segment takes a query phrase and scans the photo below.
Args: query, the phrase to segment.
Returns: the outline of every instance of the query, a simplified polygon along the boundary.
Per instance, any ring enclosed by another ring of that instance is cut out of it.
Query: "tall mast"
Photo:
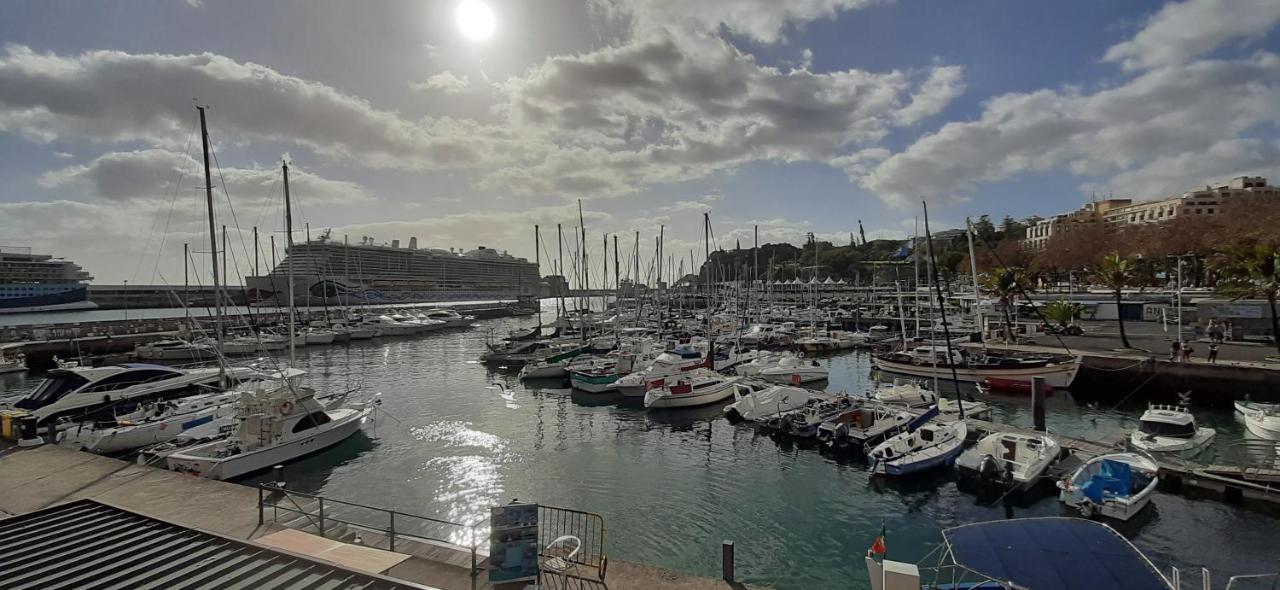
[[[229,286],[230,281],[229,277],[227,261],[227,229],[226,225],[222,225],[221,228],[222,256],[221,260],[222,268],[222,275],[224,283]],[[229,287],[226,292],[229,296]]]
[[[563,246],[562,225],[557,223],[558,259],[558,273],[564,284],[564,288],[568,286],[568,281],[563,272]],[[565,306],[565,302],[564,291],[567,289],[559,289],[559,294],[560,310],[561,314],[567,313]]]
[[[584,294],[588,310],[590,309],[589,288],[589,272],[585,224],[581,201],[579,198],[578,203],[580,223],[579,227],[581,234],[581,263]]]
[[[199,112],[201,127],[207,213],[212,267],[212,282],[214,289],[215,311],[215,328],[216,342],[220,354],[225,350],[223,343],[223,313],[220,292],[220,280],[218,272],[217,247],[217,241],[210,166],[209,139],[207,128],[205,107],[197,106]],[[220,361],[219,366],[219,385],[225,384],[225,366]]]
[[[289,366],[295,367],[295,340],[296,334],[294,296],[293,260],[289,258],[289,248],[286,249],[288,310]],[[283,182],[286,210],[286,232],[289,237],[288,244],[292,246],[292,226],[290,206],[290,194],[288,176],[288,163],[282,160]]]
[[[253,226],[254,256],[254,263],[253,272],[254,276],[260,276],[260,272],[259,239],[257,226]]]
[[[615,302],[616,306],[620,311],[621,307],[620,271],[618,247],[618,237],[615,233],[613,237],[614,253],[614,276]]]
[[[951,341],[946,316],[946,311],[940,282],[938,281],[936,261],[933,259],[934,253],[927,211],[927,202],[922,201],[925,231],[930,261],[930,278],[938,298],[947,352],[947,359],[952,373],[959,418],[963,420],[965,415],[960,394],[960,389],[957,371],[952,354]]]
[[[982,332],[981,319],[981,308],[980,310],[981,297],[976,266],[976,260],[974,250],[973,235],[974,231],[970,219],[966,216],[966,234],[974,291],[974,306],[973,311],[975,327],[980,333]]]

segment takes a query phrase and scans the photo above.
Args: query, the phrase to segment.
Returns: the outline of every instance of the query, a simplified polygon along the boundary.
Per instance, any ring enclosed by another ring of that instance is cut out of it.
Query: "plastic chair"
[[[577,571],[577,563],[572,560],[581,549],[582,542],[578,537],[571,535],[563,535],[551,541],[543,550],[544,559],[541,564],[541,569],[559,575],[567,575],[571,569],[576,577]]]

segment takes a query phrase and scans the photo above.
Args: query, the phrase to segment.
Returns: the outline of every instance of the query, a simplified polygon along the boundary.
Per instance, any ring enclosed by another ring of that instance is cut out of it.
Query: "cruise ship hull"
[[[87,300],[87,291],[82,285],[62,291],[29,296],[7,297],[0,298],[0,314],[11,313],[45,312],[96,309],[98,305]]]

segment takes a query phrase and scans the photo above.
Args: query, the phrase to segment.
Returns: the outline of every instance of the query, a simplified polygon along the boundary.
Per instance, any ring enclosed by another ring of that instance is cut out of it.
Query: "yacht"
[[[1129,445],[1136,450],[1146,452],[1167,452],[1176,453],[1186,456],[1194,456],[1205,450],[1217,435],[1214,429],[1206,427],[1197,427],[1196,420],[1186,406],[1153,404],[1142,414],[1138,427],[1129,436]]]
[[[645,392],[644,405],[646,409],[692,407],[712,404],[731,398],[734,393],[734,384],[738,382],[739,377],[725,377],[709,369],[699,368],[669,379],[662,386]]]
[[[236,407],[238,424],[235,434],[227,438],[189,447],[168,455],[165,459],[168,469],[212,479],[227,480],[270,468],[328,448],[350,437],[360,429],[371,410],[348,408],[327,410],[317,402],[309,391],[294,387],[285,387],[272,390],[242,391]]]
[[[724,408],[725,415],[732,421],[762,422],[772,417],[804,407],[811,398],[811,391],[802,388],[783,385],[773,385],[759,391],[754,391],[747,385],[739,383],[734,385],[734,395],[735,401]]]
[[[362,328],[375,330],[380,336],[401,336],[415,334],[423,331],[422,326],[398,321],[387,315],[377,315],[379,316],[367,317],[362,318],[354,325],[358,328]]]
[[[991,434],[981,439],[975,446],[961,454],[955,464],[962,474],[1005,481],[1016,489],[1024,491],[1034,486],[1052,464],[1058,460],[1062,449],[1056,440],[1046,434],[1026,434],[1013,432]]]
[[[20,352],[22,344],[10,344],[8,345],[0,345],[0,374],[25,371],[27,370],[24,353]]]
[[[1158,482],[1158,464],[1149,457],[1133,453],[1116,453],[1095,457],[1080,467],[1068,478],[1058,483],[1060,501],[1079,510],[1084,517],[1102,516],[1122,520],[1129,520],[1149,504]]]
[[[887,439],[872,449],[867,455],[872,464],[871,471],[874,475],[902,476],[951,465],[962,450],[967,433],[967,423],[960,420],[949,422],[927,421],[938,412],[932,410],[911,422],[906,430]]]
[[[793,356],[788,356],[780,359],[776,365],[762,369],[759,373],[760,377],[769,381],[797,385],[817,381],[822,381],[828,379],[828,368],[819,364],[817,360],[807,360]]]
[[[91,419],[113,419],[116,414],[136,410],[143,402],[174,399],[218,389],[220,374],[219,368],[178,369],[160,365],[140,363],[129,363],[100,367],[68,367],[49,370],[46,379],[31,393],[14,403],[14,407],[27,411],[36,417],[38,424],[45,424],[58,419],[86,420]],[[229,382],[235,382],[257,374],[255,370],[245,367],[232,367],[225,370],[225,376]]]
[[[1280,404],[1264,404],[1238,401],[1233,404],[1236,412],[1241,415],[1248,431],[1255,436],[1270,440],[1280,440]]]
[[[443,309],[439,308],[425,311],[424,314],[428,319],[444,322],[444,327],[449,328],[468,327],[474,324],[476,318],[473,316],[464,316],[451,309]]]

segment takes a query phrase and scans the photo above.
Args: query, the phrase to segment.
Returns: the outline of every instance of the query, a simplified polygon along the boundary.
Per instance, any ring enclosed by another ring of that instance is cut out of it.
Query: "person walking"
[[[1215,342],[1211,342],[1208,349],[1208,356],[1207,358],[1209,363],[1216,364],[1216,360],[1219,352],[1219,344]]]
[[[1218,342],[1221,336],[1220,327],[1217,323],[1216,320],[1211,318],[1207,324],[1206,331],[1211,342]]]
[[[1179,340],[1175,340],[1171,342],[1170,349],[1170,362],[1175,363],[1179,361],[1179,355],[1181,348],[1181,344]]]
[[[1183,360],[1184,363],[1190,363],[1192,355],[1194,351],[1191,342],[1186,342],[1188,343],[1183,344],[1181,348]]]

